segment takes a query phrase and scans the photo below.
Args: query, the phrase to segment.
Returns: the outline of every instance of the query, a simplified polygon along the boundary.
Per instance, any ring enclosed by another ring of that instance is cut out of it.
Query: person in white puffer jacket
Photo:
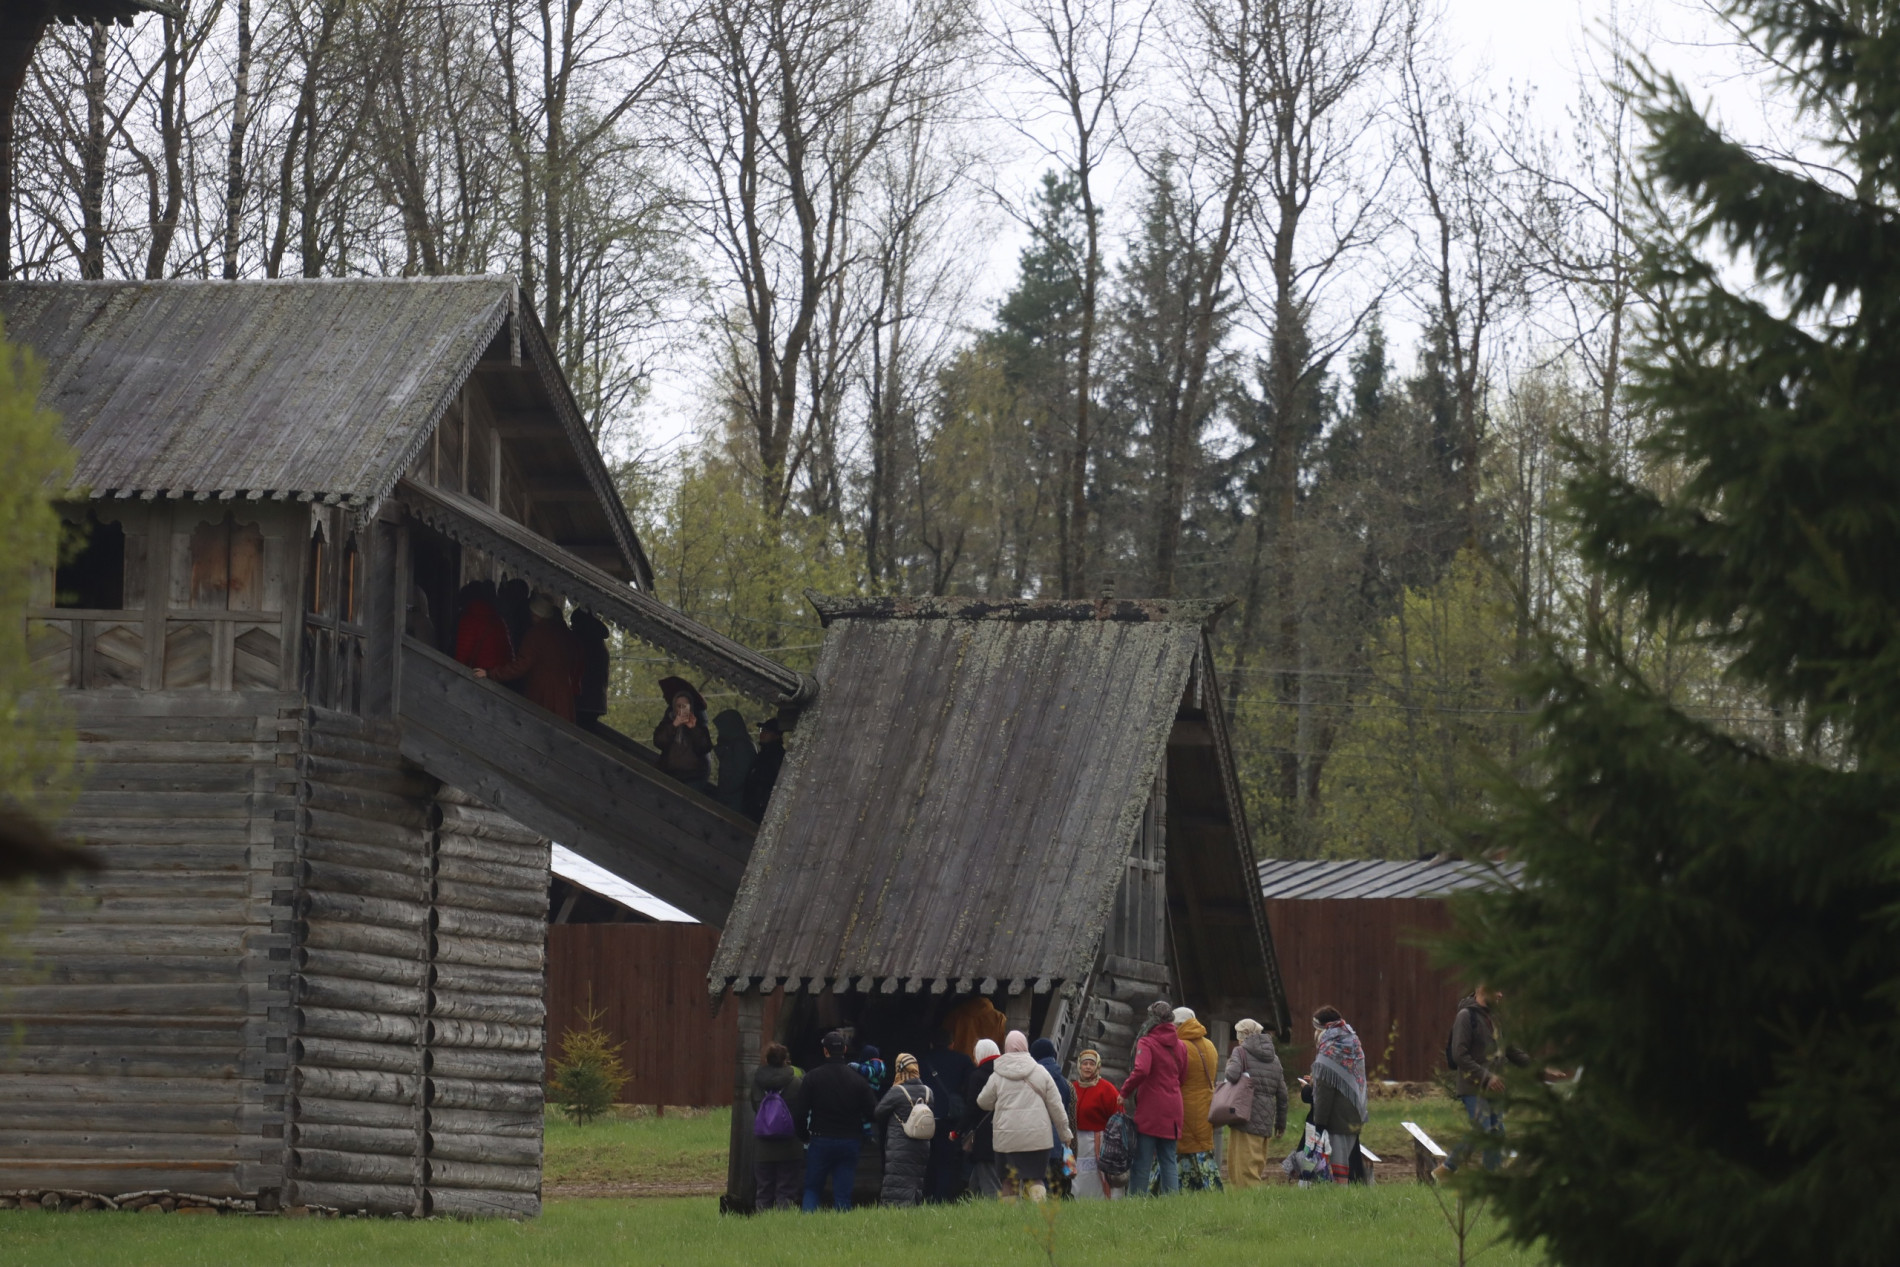
[[[978,1107],[993,1114],[992,1131],[998,1169],[1005,1175],[1004,1196],[1012,1196],[1018,1187],[1033,1200],[1040,1201],[1047,1197],[1046,1181],[1050,1155],[1050,1131],[1052,1126],[1063,1143],[1073,1146],[1074,1136],[1059,1090],[1047,1070],[1030,1054],[1028,1040],[1021,1031],[1008,1032],[1004,1054],[993,1062],[991,1075],[978,1096]]]

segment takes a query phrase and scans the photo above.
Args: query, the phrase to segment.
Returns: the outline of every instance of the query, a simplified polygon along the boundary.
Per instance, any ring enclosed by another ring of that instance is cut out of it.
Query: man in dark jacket
[[[836,1209],[850,1211],[864,1126],[874,1120],[877,1099],[865,1079],[844,1061],[846,1041],[839,1031],[828,1032],[822,1040],[826,1062],[800,1079],[793,1089],[791,1109],[800,1137],[808,1142],[802,1210],[815,1213],[826,1177],[830,1177]]]
[[[714,748],[717,764],[716,796],[722,804],[738,813],[743,811],[746,785],[756,754],[742,714],[737,709],[725,709],[712,720],[716,737]]]
[[[949,1034],[940,1029],[923,1061],[923,1080],[933,1093],[939,1129],[931,1141],[930,1168],[926,1184],[926,1198],[931,1201],[954,1201],[962,1192],[966,1183],[964,1158],[958,1134],[965,1110],[963,1092],[976,1065],[971,1057],[951,1047]]]
[[[602,718],[608,710],[607,694],[610,674],[610,659],[607,645],[610,635],[608,627],[589,611],[576,610],[571,617],[569,626],[579,653],[579,681],[575,704],[575,722],[586,730],[598,731]]]
[[[1520,1067],[1530,1064],[1530,1056],[1519,1048],[1505,1046],[1491,1008],[1503,997],[1482,984],[1459,1002],[1448,1046],[1448,1055],[1457,1077],[1457,1092],[1476,1131],[1492,1136],[1502,1135],[1502,1118],[1487,1096],[1504,1090],[1503,1060]],[[1472,1149],[1468,1143],[1454,1148],[1445,1163],[1434,1172],[1438,1178],[1452,1173]],[[1482,1162],[1487,1169],[1494,1169],[1501,1160],[1501,1148],[1487,1148]]]
[[[745,781],[742,812],[755,822],[762,821],[778,777],[785,753],[781,728],[776,718],[768,718],[759,725],[759,747]]]

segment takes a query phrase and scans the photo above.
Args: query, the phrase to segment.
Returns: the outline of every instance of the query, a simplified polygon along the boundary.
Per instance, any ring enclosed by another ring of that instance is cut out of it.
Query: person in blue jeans
[[[826,1061],[800,1079],[793,1089],[792,1115],[799,1134],[807,1143],[803,1211],[809,1213],[819,1209],[821,1191],[828,1177],[831,1182],[835,1207],[842,1212],[852,1209],[852,1194],[865,1125],[874,1120],[877,1099],[865,1078],[845,1061],[846,1040],[841,1032],[831,1030],[821,1039]]]
[[[1493,1009],[1503,996],[1482,983],[1460,1001],[1447,1047],[1448,1060],[1457,1076],[1457,1092],[1475,1133],[1489,1141],[1480,1160],[1486,1170],[1496,1170],[1502,1161],[1503,1117],[1488,1096],[1504,1091],[1503,1063],[1522,1067],[1531,1063],[1528,1053],[1504,1043]],[[1456,1144],[1447,1160],[1434,1170],[1434,1178],[1446,1178],[1475,1151],[1469,1139]]]
[[[1134,1067],[1123,1083],[1123,1095],[1132,1097],[1137,1139],[1131,1166],[1128,1194],[1131,1198],[1150,1195],[1150,1176],[1159,1173],[1158,1194],[1167,1195],[1179,1192],[1177,1147],[1185,1113],[1181,1088],[1189,1059],[1172,1021],[1173,1007],[1164,1000],[1157,1000],[1148,1007],[1149,1028],[1139,1037]]]

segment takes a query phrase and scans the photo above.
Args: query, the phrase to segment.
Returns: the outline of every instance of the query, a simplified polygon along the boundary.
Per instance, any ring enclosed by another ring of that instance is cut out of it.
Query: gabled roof
[[[960,602],[953,600],[838,601],[812,597],[828,629],[818,667],[819,701],[802,719],[711,970],[711,989],[763,980],[910,990],[981,981],[1081,985],[1093,967],[1131,848],[1217,606],[1202,602]],[[1245,877],[1252,860],[1235,852],[1226,873]],[[1252,979],[1262,981],[1270,952],[1260,947]]]
[[[361,506],[386,496],[491,345],[506,331],[523,353],[519,374],[553,409],[573,448],[576,467],[599,502],[616,547],[642,582],[650,572],[602,461],[538,326],[509,276],[445,278],[7,282],[0,284],[0,312],[9,341],[29,347],[46,366],[39,403],[60,414],[78,454],[76,482],[97,496],[297,498]]]
[[[1459,891],[1503,888],[1515,882],[1522,864],[1425,860],[1302,860],[1274,859],[1260,862],[1258,870],[1264,899],[1302,900],[1442,898]]]

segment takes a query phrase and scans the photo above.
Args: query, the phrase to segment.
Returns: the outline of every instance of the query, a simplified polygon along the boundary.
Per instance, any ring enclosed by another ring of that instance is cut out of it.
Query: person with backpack
[[[1100,1074],[1100,1053],[1094,1049],[1084,1049],[1077,1057],[1077,1078],[1070,1084],[1074,1092],[1076,1143],[1076,1172],[1072,1195],[1081,1200],[1118,1199],[1124,1190],[1114,1180],[1126,1180],[1126,1158],[1122,1157],[1116,1174],[1111,1175],[1102,1163],[1107,1159],[1104,1148],[1111,1120],[1119,1118],[1123,1105],[1122,1095],[1114,1083]]]
[[[751,1079],[750,1100],[753,1108],[755,1199],[756,1210],[790,1209],[798,1205],[804,1162],[804,1146],[799,1138],[786,1097],[798,1079],[786,1046],[774,1043],[765,1048],[765,1062],[754,1070]]]
[[[1503,1061],[1519,1067],[1530,1065],[1530,1055],[1519,1048],[1506,1046],[1491,1009],[1503,997],[1480,983],[1472,993],[1460,1000],[1447,1044],[1446,1063],[1456,1076],[1456,1091],[1476,1132],[1492,1137],[1502,1136],[1503,1122],[1488,1095],[1504,1091]],[[1432,1172],[1435,1179],[1447,1178],[1473,1150],[1468,1140],[1453,1147],[1448,1158]],[[1489,1147],[1481,1160],[1486,1169],[1495,1169],[1501,1162],[1501,1147]]]
[[[846,1039],[840,1031],[828,1031],[821,1040],[826,1062],[796,1083],[791,1098],[792,1116],[800,1136],[807,1144],[802,1208],[807,1214],[818,1210],[821,1191],[828,1177],[832,1185],[834,1206],[840,1211],[850,1210],[865,1124],[873,1120],[878,1103],[867,1081],[845,1061]]]
[[[1028,1039],[1020,1030],[1007,1033],[1003,1054],[993,1063],[993,1072],[978,1095],[978,1107],[992,1113],[993,1146],[997,1164],[1004,1174],[1005,1196],[1020,1192],[1035,1202],[1045,1200],[1051,1128],[1064,1144],[1073,1142],[1073,1132],[1054,1078],[1030,1053]]]
[[[1271,1037],[1257,1020],[1244,1018],[1235,1025],[1236,1044],[1223,1072],[1224,1080],[1238,1085],[1244,1077],[1251,1087],[1251,1109],[1247,1122],[1229,1127],[1227,1155],[1227,1180],[1236,1191],[1265,1183],[1269,1139],[1277,1139],[1285,1132],[1289,1102],[1284,1071]]]
[[[931,1146],[937,1131],[933,1096],[923,1080],[916,1056],[900,1052],[893,1067],[894,1083],[877,1104],[874,1117],[878,1137],[883,1141],[884,1166],[879,1199],[881,1205],[916,1206],[922,1199]]]
[[[1171,1006],[1164,1000],[1155,1000],[1147,1011],[1152,1025],[1139,1039],[1134,1067],[1123,1083],[1123,1093],[1134,1097],[1134,1120],[1137,1132],[1136,1153],[1131,1166],[1129,1189],[1130,1196],[1148,1196],[1150,1177],[1158,1172],[1160,1195],[1170,1195],[1180,1191],[1176,1151],[1183,1124],[1182,1082],[1187,1070],[1188,1055],[1177,1035]]]
[[[1066,1118],[1073,1125],[1075,1118],[1075,1099],[1072,1085],[1062,1074],[1054,1041],[1046,1037],[1039,1037],[1030,1044],[1029,1053],[1050,1075],[1061,1097]],[[1067,1197],[1072,1194],[1072,1181],[1071,1149],[1064,1145],[1052,1130],[1052,1143],[1049,1160],[1050,1188],[1060,1196]]]

